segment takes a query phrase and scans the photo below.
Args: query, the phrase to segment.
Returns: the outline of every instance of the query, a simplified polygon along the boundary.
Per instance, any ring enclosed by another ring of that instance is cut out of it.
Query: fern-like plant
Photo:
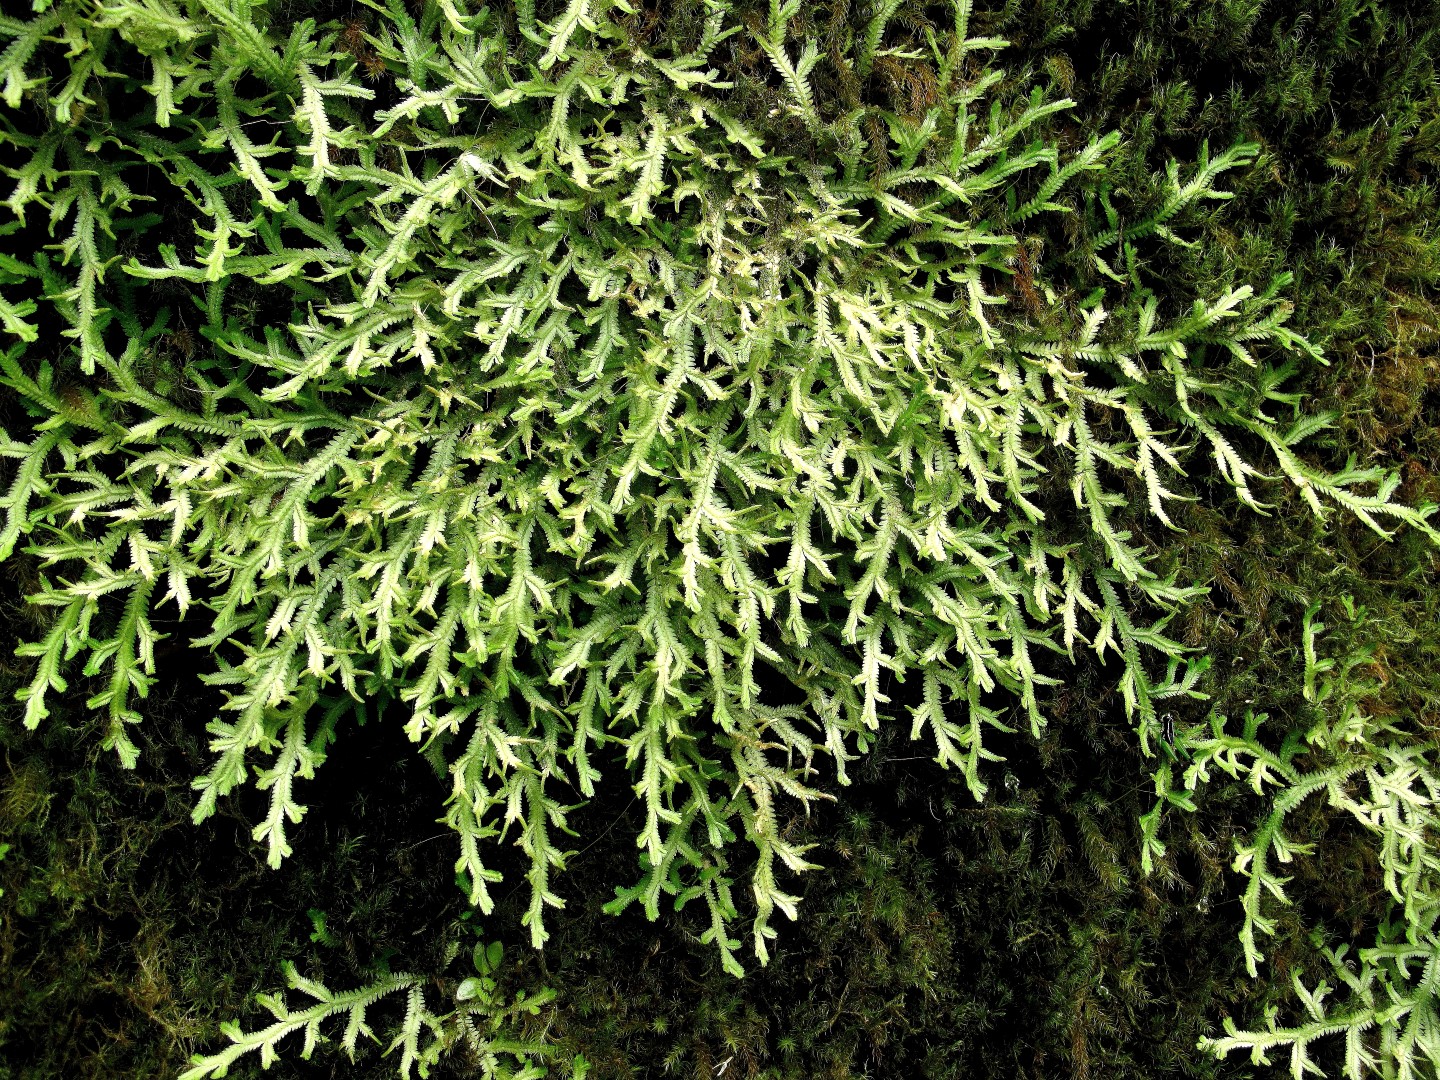
[[[1402,523],[1435,537],[1430,512],[1395,501],[1395,476],[1353,463],[1333,473],[1305,458],[1305,442],[1331,419],[1307,414],[1286,381],[1320,354],[1288,325],[1287,274],[1164,309],[1135,268],[1138,244],[1178,240],[1186,211],[1257,151],[1247,143],[1168,171],[1164,204],[1123,221],[1103,177],[1115,134],[1062,152],[1059,125],[1071,101],[1016,89],[988,59],[1005,42],[969,35],[969,0],[954,0],[947,23],[902,36],[882,4],[863,28],[821,48],[795,0],[760,7],[704,0],[653,41],[624,0],[575,0],[552,12],[371,0],[364,28],[279,20],[252,0],[60,0],[29,19],[0,19],[11,233],[50,241],[0,261],[1,381],[13,397],[0,450],[14,465],[3,499],[0,559],[23,549],[48,571],[32,601],[52,612],[23,701],[32,728],[72,678],[90,678],[110,749],[133,765],[139,701],[165,672],[164,642],[187,644],[227,700],[209,726],[214,760],[195,784],[197,822],[247,781],[270,796],[254,834],[278,866],[303,815],[301,789],[354,714],[383,716],[448,767],[457,870],[473,905],[492,910],[492,845],[511,838],[527,855],[530,941],[545,944],[545,911],[560,907],[571,811],[606,782],[631,784],[640,801],[637,880],[619,886],[608,910],[702,903],[721,963],[741,975],[736,880],[748,882],[753,954],[765,963],[775,911],[794,919],[799,899],[780,876],[812,865],[782,827],[889,724],[903,723],[982,798],[1000,735],[1046,725],[1041,695],[1080,647],[1111,659],[1136,740],[1157,755],[1162,700],[1199,695],[1206,659],[1166,630],[1203,586],[1179,579],[1141,529],[1170,529],[1190,471],[1209,467],[1236,503],[1263,513],[1266,484],[1291,485],[1323,516],[1337,505],[1377,531]],[[1023,253],[1067,215],[1107,286],[1048,279]],[[906,101],[853,90],[876,64],[926,72]],[[404,987],[392,981],[276,1019],[293,1028]]]
[[[393,994],[404,994],[405,1011],[385,1054],[399,1050],[398,1072],[407,1079],[414,1073],[423,1078],[446,1054],[464,1050],[475,1061],[476,1074],[488,1080],[536,1080],[547,1072],[537,1061],[552,1051],[546,1044],[519,1040],[509,1035],[510,1028],[521,1015],[535,1015],[555,997],[551,990],[528,996],[521,990],[508,1005],[498,994],[495,974],[504,953],[498,942],[475,944],[472,953],[475,974],[446,985],[451,999],[448,1010],[437,1012],[430,1007],[429,977],[407,973],[385,973],[372,983],[348,992],[334,992],[315,980],[302,977],[292,963],[282,965],[289,989],[305,994],[315,1003],[295,1010],[279,995],[260,995],[260,1002],[272,1013],[275,1023],[249,1034],[233,1023],[221,1026],[231,1045],[216,1053],[197,1056],[179,1080],[205,1080],[227,1076],[230,1066],[248,1053],[258,1053],[264,1069],[279,1060],[278,1044],[292,1034],[304,1035],[300,1057],[307,1060],[325,1036],[321,1025],[332,1018],[345,1017],[341,1046],[352,1061],[361,1036],[378,1042],[366,1019],[367,1010]],[[447,968],[461,953],[459,941],[450,942],[442,966]]]
[[[1306,611],[1302,628],[1306,698],[1316,706],[1315,724],[1288,737],[1278,751],[1266,747],[1258,731],[1266,714],[1248,713],[1241,732],[1230,731],[1224,717],[1212,716],[1209,732],[1187,732],[1181,743],[1189,759],[1178,786],[1170,764],[1156,771],[1158,803],[1146,820],[1147,843],[1155,847],[1155,827],[1166,803],[1194,810],[1192,796],[1218,771],[1245,782],[1269,802],[1252,837],[1237,841],[1232,869],[1245,876],[1240,937],[1251,976],[1257,975],[1262,954],[1258,937],[1275,931],[1274,905],[1291,903],[1283,868],[1315,847],[1286,833],[1290,816],[1307,800],[1323,798],[1331,809],[1349,815],[1372,839],[1387,898],[1372,946],[1355,949],[1355,942],[1328,946],[1317,930],[1316,941],[1336,979],[1307,987],[1297,971],[1290,980],[1303,1012],[1297,1024],[1281,1025],[1278,1005],[1268,1009],[1265,1030],[1241,1031],[1233,1018],[1224,1018],[1225,1036],[1201,1039],[1200,1047],[1221,1055],[1248,1049],[1255,1064],[1270,1064],[1269,1053],[1288,1049],[1291,1076],[1328,1075],[1314,1060],[1314,1044],[1338,1040],[1344,1076],[1357,1080],[1363,1076],[1412,1078],[1433,1075],[1440,1064],[1440,861],[1434,842],[1440,828],[1440,769],[1433,737],[1409,715],[1383,715],[1367,707],[1378,686],[1364,675],[1375,663],[1374,648],[1353,648],[1339,658],[1321,656],[1319,601]],[[1345,621],[1364,634],[1365,610],[1344,597]],[[1343,996],[1338,1003],[1326,1001],[1338,990]]]

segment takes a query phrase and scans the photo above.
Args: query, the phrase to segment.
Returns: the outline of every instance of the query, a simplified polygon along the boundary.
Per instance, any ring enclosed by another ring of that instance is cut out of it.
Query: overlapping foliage
[[[258,1052],[266,1069],[280,1059],[277,1045],[294,1033],[303,1033],[302,1058],[308,1058],[322,1039],[322,1023],[338,1016],[346,1018],[340,1045],[353,1058],[360,1036],[377,1039],[366,1021],[367,1010],[392,994],[404,994],[405,1010],[397,1032],[384,1053],[398,1051],[399,1074],[429,1076],[431,1067],[458,1047],[477,1057],[482,1076],[510,1080],[537,1080],[546,1073],[533,1059],[552,1050],[544,1044],[529,1044],[507,1037],[507,1024],[520,1014],[534,1015],[553,998],[553,992],[526,997],[523,990],[509,1005],[497,996],[494,973],[504,952],[497,943],[476,943],[471,957],[476,973],[458,982],[451,995],[453,1008],[437,1013],[429,1006],[425,976],[408,973],[386,973],[378,982],[337,994],[315,980],[302,977],[292,964],[285,963],[285,975],[290,989],[303,992],[315,1003],[293,1012],[282,996],[262,994],[261,1001],[275,1017],[273,1025],[249,1034],[232,1023],[221,1028],[232,1042],[223,1051],[198,1059],[181,1080],[199,1080],[225,1076],[233,1063],[247,1053]],[[442,965],[448,967],[460,953],[458,942],[452,942]],[[583,1077],[583,1057],[575,1074]],[[518,1071],[508,1066],[518,1062]]]
[[[753,12],[714,2],[658,35],[625,6],[574,2],[552,16],[394,3],[340,26],[268,24],[263,6],[71,3],[7,24],[5,104],[48,91],[45,119],[11,117],[5,138],[25,155],[7,204],[31,238],[44,211],[56,254],[6,260],[4,384],[26,401],[32,418],[4,438],[15,462],[0,555],[23,543],[51,572],[33,600],[54,611],[24,703],[32,727],[77,668],[104,681],[89,706],[109,712],[108,746],[133,763],[136,703],[154,684],[167,637],[207,650],[229,709],[210,726],[216,759],[197,783],[199,820],[252,774],[271,804],[255,832],[278,865],[303,814],[299,791],[352,711],[402,723],[453,778],[448,813],[470,902],[492,909],[487,842],[515,833],[528,862],[530,940],[543,945],[574,804],[596,793],[604,768],[627,774],[644,808],[640,881],[620,888],[609,910],[702,900],[725,968],[739,973],[734,880],[749,877],[755,955],[768,958],[772,913],[797,910],[776,872],[810,865],[777,816],[823,796],[815,779],[869,747],[907,681],[905,726],[983,797],[996,734],[1046,725],[1039,695],[1081,646],[1113,658],[1128,717],[1147,755],[1168,741],[1156,702],[1196,693],[1206,660],[1166,631],[1175,613],[1203,591],[1167,567],[1141,529],[1169,527],[1189,468],[1209,462],[1234,500],[1263,512],[1268,484],[1294,486],[1318,513],[1336,504],[1384,535],[1397,522],[1435,534],[1420,511],[1394,499],[1399,477],[1353,463],[1334,474],[1307,464],[1304,444],[1333,418],[1307,414],[1288,381],[1319,352],[1287,327],[1284,273],[1165,309],[1137,268],[1144,245],[1186,242],[1171,227],[1258,150],[1247,142],[1168,171],[1156,209],[1135,215],[1104,179],[1116,135],[1060,148],[1066,101],[1012,86],[986,60],[1001,41],[969,36],[967,3],[906,47],[885,47],[889,4],[863,26],[797,31],[798,2]],[[1068,213],[1106,287],[1082,291],[1036,271],[1038,221]],[[888,102],[866,97],[872,71],[924,71]],[[742,833],[755,852],[748,866],[730,851]],[[147,190],[172,196],[147,216]]]
[[[1338,1009],[1325,1001],[1338,987],[1324,979],[1307,988],[1298,970],[1290,978],[1307,1016],[1295,1027],[1277,1026],[1278,1006],[1268,1010],[1268,1031],[1244,1032],[1227,1016],[1225,1037],[1203,1039],[1201,1045],[1222,1054],[1245,1047],[1257,1063],[1268,1063],[1268,1052],[1289,1047],[1291,1075],[1326,1074],[1311,1058],[1311,1043],[1332,1036],[1343,1036],[1343,1074],[1356,1080],[1365,1075],[1420,1077],[1440,1063],[1436,1007],[1440,1007],[1440,942],[1435,933],[1440,907],[1440,860],[1434,848],[1440,787],[1434,743],[1411,715],[1383,715],[1372,709],[1374,646],[1339,657],[1324,656],[1316,643],[1324,629],[1317,600],[1304,615],[1305,698],[1316,706],[1316,722],[1307,730],[1293,732],[1274,750],[1258,732],[1267,715],[1249,711],[1240,730],[1228,730],[1225,717],[1212,714],[1208,732],[1195,731],[1181,745],[1187,762],[1178,785],[1173,766],[1156,772],[1157,805],[1145,822],[1150,846],[1163,808],[1169,803],[1194,811],[1191,795],[1217,771],[1247,782],[1256,794],[1270,797],[1255,834],[1236,842],[1232,869],[1245,876],[1241,937],[1247,969],[1253,978],[1263,957],[1258,936],[1275,933],[1274,906],[1290,903],[1284,867],[1317,847],[1286,834],[1292,814],[1308,800],[1323,798],[1332,811],[1350,814],[1370,836],[1388,903],[1372,946],[1358,950],[1358,965],[1347,959],[1352,944],[1325,945],[1323,934],[1316,937],[1348,999]],[[1366,612],[1344,597],[1347,620],[1363,628]]]

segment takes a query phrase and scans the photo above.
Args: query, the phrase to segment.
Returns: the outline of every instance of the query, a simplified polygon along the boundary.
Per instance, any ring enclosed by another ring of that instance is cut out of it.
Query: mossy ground
[[[1343,937],[1370,924],[1378,886],[1361,838],[1342,825],[1314,825],[1320,850],[1295,865],[1297,906],[1285,910],[1262,980],[1247,979],[1236,940],[1238,883],[1228,871],[1231,838],[1253,827],[1257,808],[1244,791],[1212,786],[1196,814],[1169,822],[1170,859],[1150,878],[1139,873],[1136,818],[1149,807],[1147,768],[1127,733],[1108,673],[1093,663],[1073,671],[1047,704],[1053,723],[1042,742],[1015,737],[988,802],[980,806],[897,733],[884,737],[834,804],[786,826],[819,842],[800,924],[784,926],[772,964],[738,982],[719,971],[694,912],[648,924],[636,910],[608,919],[592,896],[634,875],[633,828],[607,826],[637,809],[618,795],[595,802],[577,820],[594,843],[570,863],[568,905],[541,955],[520,939],[521,895],[503,896],[483,935],[506,941],[515,985],[555,986],[560,998],[542,1026],[557,1047],[555,1074],[582,1051],[598,1076],[857,1077],[1240,1077],[1260,1072],[1237,1058],[1217,1063],[1194,1047],[1227,1014],[1253,1025],[1269,1000],[1287,1001],[1289,970],[1313,962],[1312,927]],[[436,775],[383,723],[349,734],[310,789],[293,859],[271,871],[248,834],[255,816],[242,795],[199,828],[190,824],[191,780],[204,766],[203,726],[216,704],[205,688],[178,675],[148,701],[140,768],[127,772],[101,751],[79,687],[40,733],[22,732],[11,704],[0,727],[0,889],[0,1078],[171,1076],[195,1050],[217,1046],[218,1022],[251,1013],[251,994],[277,986],[282,958],[338,987],[358,983],[377,960],[424,971],[466,926]],[[1178,295],[1295,272],[1296,327],[1324,349],[1331,364],[1304,377],[1307,399],[1341,413],[1328,453],[1402,467],[1410,502],[1440,496],[1440,11],[1432,4],[1015,2],[977,9],[975,31],[1010,37],[1006,67],[1047,77],[1074,99],[1074,144],[1115,127],[1129,140],[1116,181],[1143,195],[1166,160],[1245,137],[1264,147],[1260,163],[1229,178],[1237,198],[1213,207],[1198,248],[1163,247],[1146,270]],[[1354,595],[1371,613],[1355,644],[1376,644],[1377,707],[1409,711],[1440,733],[1440,591],[1425,539],[1404,533],[1388,545],[1354,523],[1321,530],[1298,498],[1283,498],[1269,517],[1186,508],[1176,520],[1185,532],[1150,537],[1212,593],[1185,616],[1184,637],[1214,655],[1208,690],[1223,713],[1263,704],[1281,736],[1303,716],[1298,626],[1308,601]],[[372,1051],[355,1066],[324,1050],[310,1064],[287,1059],[272,1076],[383,1076],[394,1071]],[[7,633],[24,636],[25,564],[12,560],[3,586]],[[1085,274],[1084,262],[1053,241],[1034,257]],[[26,668],[4,648],[0,695],[8,699]],[[897,95],[914,92],[900,71],[879,72]],[[1210,705],[1190,702],[1180,723],[1198,723]],[[813,19],[853,18],[853,6],[837,5]],[[935,13],[907,7],[900,14],[918,23]]]

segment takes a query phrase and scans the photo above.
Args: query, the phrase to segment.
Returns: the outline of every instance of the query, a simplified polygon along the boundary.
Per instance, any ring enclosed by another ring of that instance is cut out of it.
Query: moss
[[[1117,664],[1040,660],[1042,672],[1064,677],[1041,701],[1051,724],[1040,737],[1001,738],[985,804],[903,737],[917,684],[886,681],[891,715],[848,787],[825,782],[835,800],[779,823],[786,838],[815,845],[800,923],[781,921],[770,964],[737,981],[721,970],[699,911],[601,916],[596,896],[633,880],[641,809],[625,790],[606,789],[572,818],[581,835],[543,953],[520,940],[525,889],[500,894],[484,935],[506,940],[513,987],[556,987],[558,1003],[526,1031],[554,1042],[557,1076],[582,1052],[595,1076],[891,1077],[1240,1077],[1256,1070],[1195,1050],[1224,1016],[1259,1025],[1268,1005],[1296,1013],[1288,976],[1325,973],[1310,936],[1362,942],[1380,916],[1378,871],[1364,830],[1308,804],[1293,824],[1317,849],[1293,865],[1295,905],[1279,909],[1264,979],[1247,978],[1238,942],[1240,880],[1229,870],[1234,840],[1255,828],[1258,806],[1242,785],[1211,785],[1195,814],[1170,814],[1155,873],[1141,872],[1138,819],[1153,803],[1152,763],[1137,751],[1116,690]],[[1009,37],[1007,87],[1042,80],[1078,102],[1055,136],[1068,153],[1113,128],[1127,139],[1102,177],[1080,179],[1064,222],[1032,233],[993,287],[1042,322],[1038,283],[1062,283],[1071,302],[1099,280],[1085,234],[1103,188],[1140,214],[1161,197],[1164,164],[1245,139],[1263,148],[1254,167],[1225,174],[1235,197],[1186,214],[1175,228],[1196,245],[1147,248],[1141,277],[1169,306],[1292,270],[1293,327],[1323,347],[1330,362],[1289,383],[1308,408],[1336,412],[1336,426],[1308,445],[1314,459],[1337,469],[1351,456],[1401,469],[1407,502],[1440,498],[1440,306],[1440,120],[1440,17],[1431,4],[1018,1],[978,6],[972,31]],[[0,1018],[0,1077],[170,1076],[196,1050],[219,1046],[221,1020],[254,1016],[251,994],[278,986],[282,958],[338,987],[362,982],[379,962],[440,973],[446,944],[475,937],[454,882],[443,787],[391,723],[346,728],[311,787],[290,860],[271,871],[250,835],[265,800],[245,790],[202,826],[191,825],[192,779],[209,764],[203,729],[221,704],[213,689],[167,675],[145,701],[139,767],[125,771],[95,749],[104,727],[83,704],[102,682],[78,678],[38,733],[22,732],[14,708],[0,724]],[[1337,656],[1370,647],[1368,708],[1440,731],[1440,602],[1431,545],[1412,531],[1386,543],[1354,521],[1319,526],[1299,497],[1271,486],[1268,518],[1218,506],[1226,485],[1197,473],[1198,502],[1174,508],[1174,534],[1135,517],[1135,534],[1210,594],[1187,607],[1169,631],[1211,657],[1204,702],[1183,697],[1166,706],[1181,731],[1200,728],[1212,706],[1234,717],[1263,705],[1272,747],[1313,721],[1298,645],[1307,604],[1354,596],[1370,616],[1327,639]],[[864,5],[802,5],[792,32],[826,48],[813,88],[824,117],[864,104],[914,120],[934,101],[929,66],[884,56],[861,78],[843,46],[872,13]],[[736,37],[720,54],[738,115],[803,158],[833,152],[792,117],[764,51]],[[173,281],[157,294],[172,311],[149,332],[146,382],[192,409],[204,289]],[[276,7],[277,19],[330,18],[386,105],[398,91],[346,5]],[[18,642],[43,632],[48,611],[20,600],[40,586],[36,559],[8,558],[0,612]],[[620,25],[632,41],[694,40],[700,28],[696,4],[640,4]],[[329,1047],[308,1064],[288,1056],[272,1076],[383,1076],[395,1067],[372,1049],[353,1068]],[[159,220],[121,232],[121,255],[192,238],[189,211],[174,199]],[[72,420],[104,407],[58,350],[60,319],[40,314],[44,352],[71,369],[60,391]],[[226,301],[249,323],[299,321],[299,305],[244,284]],[[951,16],[942,5],[901,4],[885,41],[907,49]],[[0,647],[0,696],[8,699],[30,666]],[[13,432],[28,421],[15,401],[0,401],[0,422]],[[528,865],[516,852],[499,854],[509,890]],[[765,26],[767,6],[735,4],[739,21]],[[770,222],[773,252],[788,257],[787,222]],[[43,294],[30,280],[6,285],[8,298]],[[37,249],[50,240],[33,222],[21,239]],[[878,112],[865,137],[887,138]],[[1064,506],[1068,489],[1035,496]]]

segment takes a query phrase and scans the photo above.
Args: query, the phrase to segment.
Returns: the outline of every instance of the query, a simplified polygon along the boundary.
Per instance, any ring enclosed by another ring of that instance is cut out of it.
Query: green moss
[[[789,431],[809,453],[806,415],[838,416],[856,432],[837,484],[984,518],[955,461],[910,490],[881,470],[943,430],[896,337],[890,372],[858,353],[802,386],[794,418],[777,405],[789,349],[816,322],[797,280],[855,296],[889,272],[849,250],[846,229],[929,264],[951,256],[877,197],[928,111],[985,72],[977,49],[947,77],[928,49],[955,25],[950,5],[724,5],[732,34],[710,51],[728,128],[713,113],[653,171],[644,160],[662,126],[688,124],[690,87],[635,58],[684,55],[705,39],[704,6],[682,3],[583,14],[541,0],[465,24],[443,6],[256,5],[255,24],[297,33],[292,53],[270,48],[212,4],[165,25],[158,5],[58,6],[32,56],[10,49],[3,140],[30,165],[10,198],[17,249],[50,253],[0,264],[10,398],[0,402],[6,456],[53,481],[6,497],[3,615],[16,643],[43,639],[66,609],[21,600],[141,564],[194,557],[194,607],[219,612],[212,627],[174,621],[161,583],[111,595],[57,663],[40,732],[6,717],[0,815],[0,1059],[16,1076],[167,1075],[222,1045],[221,1019],[259,1027],[249,995],[279,986],[282,959],[340,990],[397,970],[425,971],[441,1000],[460,986],[451,946],[502,937],[509,947],[503,992],[555,988],[558,998],[516,1031],[552,1043],[551,1074],[780,1076],[1244,1076],[1255,1068],[1195,1049],[1228,1016],[1249,1029],[1305,1022],[1294,988],[1344,978],[1326,944],[1395,949],[1396,920],[1369,830],[1311,798],[1290,813],[1286,834],[1315,848],[1295,860],[1254,980],[1238,940],[1246,881],[1230,864],[1273,805],[1221,776],[1150,822],[1157,779],[1204,755],[1211,714],[1267,713],[1252,746],[1281,754],[1358,708],[1369,718],[1364,752],[1434,747],[1440,685],[1433,544],[1408,527],[1388,542],[1340,514],[1320,524],[1292,485],[1256,483],[1270,516],[1242,510],[1195,428],[1172,530],[1144,510],[1146,485],[1106,471],[1116,543],[1075,506],[1069,483],[1085,469],[1043,440],[1004,499],[1002,554],[1036,538],[1071,549],[1083,576],[1136,557],[1209,593],[1185,597],[1165,630],[1196,691],[1143,705],[1124,678],[1162,687],[1163,656],[1015,654],[998,689],[947,704],[1004,760],[946,772],[906,736],[922,695],[927,610],[905,545],[884,575],[879,503],[853,537],[833,528],[787,583],[803,616],[786,619],[784,564],[794,506],[766,487],[765,445]],[[1256,377],[1191,341],[1192,360],[1229,386],[1225,415],[1335,413],[1300,446],[1311,469],[1397,469],[1396,507],[1437,499],[1439,17],[1425,4],[1053,3],[981,5],[969,32],[1010,38],[992,95],[1012,119],[1036,82],[1077,102],[1033,129],[1063,163],[1115,130],[1125,138],[1048,195],[1066,212],[1023,213],[1047,169],[1022,173],[955,212],[1016,236],[970,260],[995,335],[1072,337],[1103,286],[1108,347],[1152,292],[1163,314],[1289,273],[1290,328],[1326,354],[1261,395]],[[751,140],[767,154],[750,208],[724,219],[754,294],[698,319],[725,347],[672,399],[663,364],[599,357],[598,297],[619,288],[616,327],[639,340],[699,282],[682,276],[707,219],[693,207],[733,195]],[[449,495],[424,490],[461,415],[473,466],[507,493],[488,526],[510,546],[528,506],[527,562],[486,549],[484,602],[450,641],[434,635],[464,561]],[[562,234],[598,283],[545,294],[546,274],[491,278],[441,312],[450,261]],[[145,451],[176,476],[192,452],[220,455],[196,502],[234,515],[188,547],[106,510],[171,496],[162,475],[128,468]],[[222,692],[253,695],[299,616],[285,605],[337,570],[320,637],[324,679],[298,660],[267,709],[225,710]],[[1217,188],[1166,221],[1181,242],[1095,238],[1163,214],[1204,153],[1247,144]],[[779,725],[830,705],[853,783],[797,769],[803,746]],[[437,66],[478,40],[499,48],[477,66],[515,99],[421,103],[450,79]],[[493,720],[523,768],[462,756],[445,710],[498,700]],[[367,310],[390,304],[410,356],[352,340],[342,363],[303,369]],[[756,760],[712,718],[715,693],[738,716],[756,699],[782,708],[752,737],[789,743]],[[274,744],[260,791],[208,737],[239,733],[237,710]],[[680,533],[697,505],[756,540],[751,587],[703,513],[689,564]],[[838,160],[873,194],[840,193],[853,218],[817,224],[814,179]],[[351,1067],[330,1047],[285,1075],[388,1075],[396,1065],[372,1049]],[[748,594],[756,614],[692,627],[686,597]],[[735,920],[752,919],[770,962],[736,983]],[[868,647],[845,629],[865,588],[893,624]],[[450,543],[422,567],[408,523],[439,512]],[[637,871],[635,837],[690,844],[664,872]],[[479,360],[502,332],[505,289],[524,318],[520,349]],[[787,295],[786,318],[737,331],[736,309]],[[272,425],[226,452],[197,421]],[[207,629],[211,686],[172,675]],[[445,186],[445,170],[470,149],[501,174]],[[283,572],[240,588],[244,561],[272,542]],[[575,678],[612,668],[586,721],[582,686],[550,678],[564,662]],[[35,679],[35,656],[0,655],[5,695]],[[1307,611],[1331,626],[1313,643],[1346,679],[1305,665]],[[1125,585],[1107,612],[1149,621],[1164,611]],[[481,805],[524,849],[497,844],[463,806],[483,786]],[[578,90],[557,113],[556,82],[581,69],[610,100]],[[743,455],[705,492],[704,445]],[[752,386],[759,413],[726,412],[711,392]],[[456,891],[452,828],[481,842]],[[551,138],[537,181],[504,156]],[[1096,408],[1095,438],[1130,440],[1123,413]],[[85,485],[130,487],[67,523]],[[355,678],[368,720],[325,710]],[[770,799],[772,759],[812,794]],[[170,127],[152,110],[168,64],[177,81]],[[915,177],[883,190],[920,207],[937,194]],[[1373,957],[1360,966],[1404,998],[1411,984]],[[461,916],[467,895],[494,909],[479,936]],[[316,158],[319,95],[333,128],[327,165]],[[655,80],[644,92],[604,82],[631,65]],[[656,609],[674,614],[681,651],[663,650]],[[1322,746],[1293,758],[1307,776],[1334,766]],[[727,375],[725,348],[774,339]],[[978,327],[961,302],[929,333]],[[1241,455],[1260,461],[1264,432],[1235,430]],[[588,193],[578,178],[608,153],[614,167]],[[265,342],[263,328],[313,322],[313,332]],[[1180,433],[1188,421],[1159,396],[1145,402]],[[1343,1065],[1336,1042],[1311,1046],[1332,1075]],[[658,745],[638,721],[658,694]],[[214,794],[191,826],[196,775]],[[110,534],[114,551],[55,553]],[[1026,526],[1023,499],[1048,513],[1044,531]],[[300,469],[335,456],[312,489]],[[698,658],[719,637],[718,676]],[[260,822],[275,871],[251,837]],[[1092,385],[1125,383],[1097,365]],[[1031,612],[1029,632],[1060,633]]]

